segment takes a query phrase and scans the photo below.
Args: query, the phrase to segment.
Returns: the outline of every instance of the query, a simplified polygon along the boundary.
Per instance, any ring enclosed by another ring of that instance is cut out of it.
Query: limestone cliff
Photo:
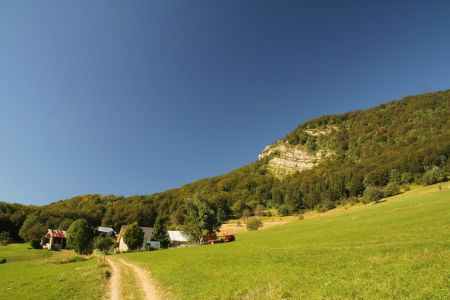
[[[273,144],[266,146],[262,152],[258,157],[260,160],[269,156],[268,170],[276,176],[280,178],[298,171],[300,172],[304,170],[311,169],[317,165],[321,160],[332,154],[328,151],[320,150],[312,152],[313,151],[308,151],[305,145],[291,145],[284,139],[282,139]],[[328,130],[318,130],[310,129],[305,131],[305,133],[311,136],[327,135],[332,131]]]

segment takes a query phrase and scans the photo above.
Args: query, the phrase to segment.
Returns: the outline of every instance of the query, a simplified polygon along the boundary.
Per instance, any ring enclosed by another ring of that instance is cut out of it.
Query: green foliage
[[[11,239],[8,231],[3,231],[1,232],[0,233],[0,245],[8,245],[11,241]]]
[[[444,170],[437,166],[433,166],[433,167],[425,172],[422,178],[422,184],[427,185],[429,185],[445,181],[447,178],[447,174]]]
[[[185,209],[186,213],[184,222],[182,227],[184,232],[191,238],[193,242],[198,243],[203,239],[203,235],[207,232],[213,231],[217,231],[221,224],[218,220],[212,208],[209,207],[205,200],[204,200],[196,194],[193,198],[187,200]]]
[[[76,253],[81,254],[90,254],[92,251],[92,244],[94,235],[93,233],[93,229],[85,219],[78,219],[73,222],[70,226],[67,232],[67,247],[71,249],[75,250]]]
[[[383,198],[384,194],[382,189],[374,186],[368,186],[364,192],[363,197],[364,202],[368,203],[369,202],[378,202]]]
[[[399,182],[391,182],[384,188],[383,195],[384,193],[384,197],[388,197],[396,195],[400,193],[400,187],[398,183]]]
[[[20,229],[19,234],[22,239],[26,241],[30,241],[32,239],[39,239],[44,235],[47,230],[46,226],[43,224],[40,218],[37,214],[33,214],[29,216],[28,216]]]
[[[7,261],[7,259],[2,257],[1,259],[0,257],[0,264],[5,264]]]
[[[106,237],[100,236],[94,238],[94,245],[95,249],[97,249],[101,251],[106,255],[111,248],[113,247],[114,243],[114,239],[110,237]]]
[[[0,231],[7,231],[12,241],[18,242],[35,238],[40,239],[47,229],[67,229],[73,220],[84,218],[92,226],[106,225],[118,229],[121,225],[137,222],[142,226],[153,226],[158,215],[168,215],[167,228],[180,228],[186,221],[186,199],[191,199],[197,194],[213,212],[219,223],[230,217],[241,218],[250,216],[259,206],[262,210],[280,208],[287,214],[295,214],[303,210],[317,209],[322,211],[361,197],[367,187],[377,187],[389,195],[396,191],[396,185],[429,184],[445,180],[450,171],[448,160],[450,156],[450,90],[410,97],[378,106],[370,109],[350,112],[345,114],[324,116],[302,124],[287,135],[284,141],[313,152],[321,151],[330,154],[315,168],[281,178],[274,178],[268,167],[270,156],[221,176],[200,180],[176,189],[150,195],[126,197],[115,196],[85,195],[39,207],[5,203],[0,203]]]
[[[247,230],[252,231],[256,230],[261,227],[263,226],[263,224],[261,220],[256,218],[250,218],[248,221],[246,226]]]
[[[71,263],[82,262],[86,260],[87,259],[81,256],[72,256],[70,257],[69,257],[53,261],[51,262],[54,264],[66,264]]]
[[[173,299],[412,299],[450,299],[450,287],[448,280],[450,265],[449,237],[450,193],[447,182],[439,192],[437,186],[416,188],[411,192],[388,199],[383,205],[357,206],[327,214],[323,217],[291,222],[285,225],[239,234],[237,242],[211,247],[190,247],[169,251],[145,252],[129,254],[124,258],[149,269],[163,290],[169,290]]]
[[[42,247],[40,241],[41,240],[35,239],[31,239],[29,242],[31,247],[34,249],[42,249]]]
[[[159,215],[156,219],[152,233],[152,240],[159,241],[161,246],[165,247],[169,244],[169,240],[167,230],[167,220],[165,216],[161,215]]]
[[[144,240],[144,233],[140,226],[139,226],[137,222],[135,222],[130,225],[127,226],[123,237],[124,241],[128,247],[129,249],[134,250],[140,249],[142,247]]]
[[[277,210],[279,215],[281,216],[285,216],[289,215],[289,209],[287,205],[282,205],[280,206],[279,206]]]

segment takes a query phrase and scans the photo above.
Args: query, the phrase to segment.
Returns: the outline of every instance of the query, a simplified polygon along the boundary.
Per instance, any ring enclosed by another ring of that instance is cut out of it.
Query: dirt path
[[[110,280],[110,299],[113,300],[120,300],[120,289],[121,275],[120,270],[116,264],[112,262],[113,261],[108,258],[107,259],[108,263],[110,264],[112,268],[112,272]]]
[[[115,258],[107,258],[112,268],[112,274],[110,282],[110,299],[112,300],[127,299],[125,298],[133,299],[140,298],[148,300],[157,300],[162,299],[161,294],[151,276],[150,272],[131,263],[127,262],[123,259]]]

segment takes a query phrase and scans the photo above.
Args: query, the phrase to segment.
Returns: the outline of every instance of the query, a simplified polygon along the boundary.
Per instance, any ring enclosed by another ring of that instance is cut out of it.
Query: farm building
[[[168,231],[169,241],[171,246],[177,246],[186,244],[189,242],[189,238],[184,232],[180,231]]]
[[[112,228],[108,227],[98,226],[97,228],[96,226],[94,233],[95,231],[95,236],[108,237],[113,237],[115,236],[115,232]]]
[[[149,227],[141,227],[144,233],[144,239],[143,244],[140,250],[144,250],[148,249],[148,245],[152,245],[154,246],[151,247],[156,248],[157,245],[154,243],[152,244],[153,241],[151,241],[153,228]],[[122,225],[119,233],[117,236],[116,240],[118,244],[118,251],[121,252],[126,252],[129,250],[127,245],[126,244],[123,239],[123,235],[124,235],[126,229],[126,225]]]
[[[43,239],[43,247],[44,249],[53,250],[65,249],[66,245],[66,231],[49,229],[48,230],[46,234]]]

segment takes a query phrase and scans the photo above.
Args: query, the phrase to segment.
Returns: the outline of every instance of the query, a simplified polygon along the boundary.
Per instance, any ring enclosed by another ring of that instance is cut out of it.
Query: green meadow
[[[340,209],[280,226],[238,235],[237,242],[161,251],[125,254],[120,257],[149,268],[168,298],[187,299],[377,299],[450,299],[450,183],[443,183],[440,190],[438,185],[415,189],[378,204],[354,206]]]
[[[0,264],[0,299],[101,299],[106,290],[106,285],[107,281],[104,278],[105,269],[97,267],[97,259],[93,258],[83,261],[67,263],[62,263],[75,256],[72,251],[56,251],[38,250],[30,249],[28,244],[14,244],[0,247],[0,258],[3,257],[7,259],[7,264]]]

